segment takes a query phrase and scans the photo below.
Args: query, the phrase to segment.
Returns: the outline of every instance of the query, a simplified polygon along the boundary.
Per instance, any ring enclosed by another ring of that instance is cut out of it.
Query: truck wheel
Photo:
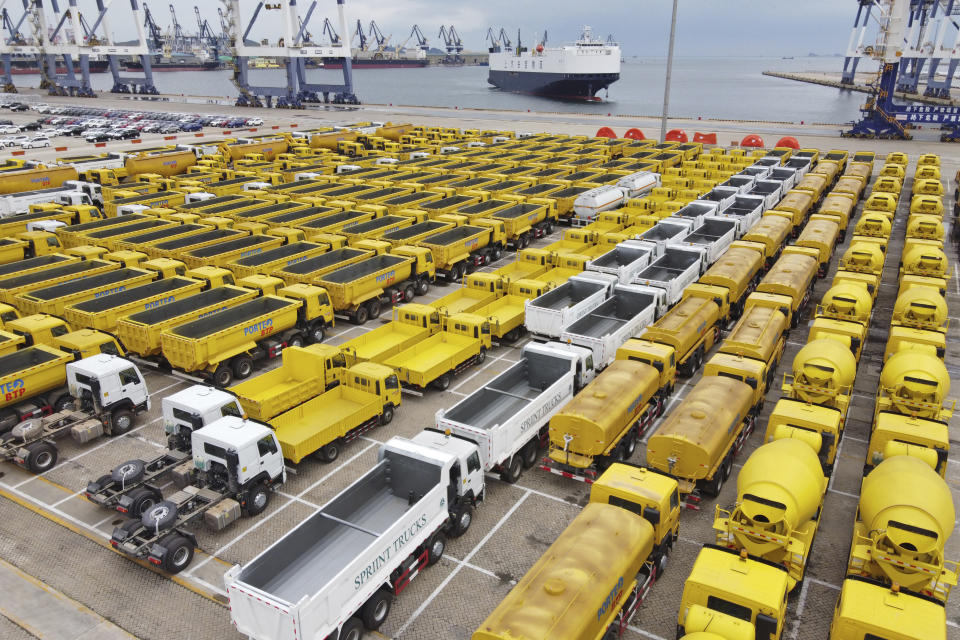
[[[127,409],[116,409],[112,415],[112,430],[111,435],[116,436],[127,434],[132,428],[134,423],[134,413]]]
[[[361,617],[365,628],[372,631],[379,629],[385,621],[389,614],[393,599],[392,594],[384,589],[380,589],[364,604],[361,610]]]
[[[249,489],[246,494],[244,501],[245,503],[244,508],[246,515],[251,517],[258,515],[264,511],[268,505],[270,496],[270,492],[264,484],[259,484]]]
[[[68,394],[64,394],[56,399],[54,403],[53,408],[55,412],[61,412],[69,409],[73,407],[74,402],[74,398]]]
[[[136,518],[142,518],[143,514],[155,505],[158,501],[158,495],[146,487],[137,489],[130,494],[131,504],[130,515]]]
[[[361,306],[357,308],[357,309],[352,318],[353,323],[358,325],[362,325],[366,323],[368,319],[368,311],[366,306]]]
[[[325,338],[325,324],[321,321],[317,321],[309,328],[309,338],[312,343],[322,343]]]
[[[500,475],[502,481],[512,484],[517,482],[522,473],[522,460],[521,456],[514,455],[508,462]]]
[[[391,422],[394,416],[394,408],[390,405],[386,405],[383,409],[380,419],[381,426],[385,426]]]
[[[334,441],[321,448],[318,453],[321,460],[326,463],[331,463],[336,460],[340,452],[340,447],[338,442]]]
[[[633,455],[636,450],[638,443],[638,437],[636,432],[631,430],[627,437],[625,445],[624,454],[624,459],[629,459]]]
[[[526,444],[521,451],[522,463],[524,468],[528,469],[533,467],[536,463],[539,453],[536,440],[532,440]]]
[[[476,364],[481,364],[485,361],[486,357],[486,349],[482,347],[481,348],[476,358]]]
[[[418,295],[426,295],[429,291],[430,285],[429,281],[425,276],[417,281],[417,287],[416,291]]]
[[[216,386],[223,388],[225,388],[229,386],[233,380],[233,373],[229,366],[225,363],[221,363],[214,372],[213,377],[213,381]]]
[[[554,231],[553,223],[549,220],[545,222],[544,227],[544,232],[546,236],[548,236]]]
[[[135,459],[123,462],[111,471],[110,478],[115,482],[121,484],[121,487],[137,482],[143,478],[145,471],[145,463],[141,460]]]
[[[106,474],[99,477],[94,481],[88,483],[87,487],[87,491],[91,493],[95,493],[101,490],[112,482],[112,478],[110,474]]]
[[[499,261],[502,257],[503,253],[501,247],[495,247],[492,252],[492,261],[495,262]]]
[[[58,457],[58,452],[56,448],[53,444],[45,442],[36,442],[25,447],[28,452],[28,467],[30,471],[36,474],[43,473],[54,467],[57,463]]]
[[[433,384],[438,390],[444,391],[448,389],[451,383],[452,377],[450,373],[445,373],[435,380]]]
[[[253,370],[253,362],[251,358],[247,356],[239,356],[233,359],[231,368],[232,368],[235,378],[240,380],[248,378],[251,374]]]
[[[427,565],[431,566],[437,563],[444,554],[446,546],[446,536],[441,533],[437,533],[433,539],[428,544],[428,558]]]
[[[168,529],[173,526],[177,518],[178,511],[175,503],[166,500],[158,503],[144,512],[141,518],[142,525],[147,528],[155,531]]]
[[[368,308],[369,318],[373,320],[377,319],[381,315],[382,307],[379,299],[374,298],[367,303]]]
[[[657,560],[656,567],[657,574],[656,575],[656,579],[659,580],[666,570],[669,563],[669,548],[665,548],[662,552]]]
[[[286,347],[302,347],[304,344],[304,340],[302,335],[298,333],[294,333],[286,342]]]
[[[194,554],[194,545],[187,537],[176,535],[169,538],[163,542],[166,552],[163,563],[163,569],[170,574],[177,574],[188,566],[192,561]]]
[[[342,627],[338,636],[337,635],[337,640],[362,640],[364,634],[363,623],[358,618],[352,617]]]
[[[403,291],[403,296],[404,302],[409,303],[413,301],[416,295],[416,288],[412,285],[407,285]]]
[[[708,484],[706,488],[706,492],[713,497],[718,497],[724,484],[724,470],[722,465],[716,471],[712,480]]]
[[[469,528],[472,522],[472,507],[468,504],[464,504],[457,509],[453,519],[453,526],[451,532],[451,537],[456,538],[462,536]]]

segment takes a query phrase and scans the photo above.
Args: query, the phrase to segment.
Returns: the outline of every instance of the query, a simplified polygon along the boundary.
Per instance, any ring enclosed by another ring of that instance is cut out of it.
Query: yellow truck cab
[[[5,322],[5,330],[12,332],[25,338],[27,347],[37,344],[53,345],[55,339],[65,335],[72,330],[64,320],[55,316],[44,314],[33,314]]]
[[[26,243],[28,255],[32,257],[38,257],[60,252],[62,246],[58,237],[53,233],[42,231],[25,231],[17,234],[16,238]]]
[[[101,353],[121,356],[125,353],[123,348],[115,338],[107,333],[89,329],[82,329],[77,331],[73,331],[55,339],[53,345],[63,351],[72,353],[77,360],[93,356]]]
[[[654,367],[658,370],[660,378],[660,389],[667,389],[665,396],[672,395],[676,380],[677,370],[675,352],[672,347],[639,340],[635,338],[631,338],[618,348],[616,354],[616,359],[637,361]]]
[[[93,260],[102,258],[107,253],[107,249],[105,248],[92,245],[81,245],[64,250],[64,254],[76,256],[82,260]]]
[[[685,376],[692,376],[700,367],[705,356],[720,337],[720,328],[718,324],[720,317],[720,308],[713,300],[696,297],[688,297],[683,299],[656,322],[645,329],[636,340],[631,340],[633,350],[646,354],[647,362],[662,372],[672,367]],[[635,357],[629,359],[645,361],[641,358]]]
[[[24,336],[5,331],[0,330],[0,355],[6,355],[26,346],[26,340]]]
[[[20,317],[18,310],[12,305],[4,303],[0,303],[0,328],[6,328],[6,325]]]
[[[677,481],[669,476],[644,468],[625,463],[614,463],[595,481],[591,488],[589,502],[599,502],[621,507],[641,516],[654,527],[654,546],[651,558],[656,568],[658,578],[666,569],[670,552],[679,535],[679,519],[682,506],[680,500]]]
[[[861,577],[849,577],[844,580],[841,592],[838,598],[830,628],[830,640],[862,640],[870,638],[881,638],[885,640],[913,640],[920,637],[926,640],[947,640],[947,624],[945,608],[933,598],[910,593],[895,587],[889,587]]]
[[[708,638],[718,638],[780,640],[786,616],[789,581],[786,569],[773,563],[749,557],[745,550],[741,552],[705,544],[697,556],[692,569],[685,583],[678,612],[677,638],[706,633]]]

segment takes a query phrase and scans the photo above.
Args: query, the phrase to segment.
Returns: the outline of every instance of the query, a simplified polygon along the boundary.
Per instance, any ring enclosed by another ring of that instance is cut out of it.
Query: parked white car
[[[8,125],[0,127],[0,134],[18,134],[22,131],[19,127],[11,125]]]
[[[29,137],[24,135],[20,135],[6,138],[5,137],[2,141],[5,147],[9,147],[18,146],[29,140]]]
[[[28,140],[21,143],[21,148],[28,149],[47,147],[50,147],[51,145],[49,138],[42,136],[38,136]]]

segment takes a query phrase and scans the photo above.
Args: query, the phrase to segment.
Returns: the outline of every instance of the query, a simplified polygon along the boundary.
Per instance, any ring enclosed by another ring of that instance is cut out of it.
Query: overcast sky
[[[406,41],[414,22],[420,26],[433,47],[442,45],[437,35],[441,24],[454,24],[468,50],[483,50],[487,27],[504,27],[513,39],[519,27],[525,40],[531,42],[547,30],[552,44],[575,40],[583,24],[589,24],[601,38],[611,34],[620,42],[626,56],[660,56],[666,53],[672,3],[668,0],[600,0],[588,3],[576,0],[346,0],[346,15],[352,31],[358,17],[366,28],[372,18],[386,35],[393,35],[391,43]],[[775,56],[837,53],[845,51],[856,10],[856,2],[845,0],[680,0],[676,53],[683,56]],[[145,0],[164,32],[170,24],[169,2],[174,6],[185,32],[196,32],[195,5],[218,31],[217,7],[222,6],[220,0]],[[127,0],[114,0],[109,27],[119,41],[133,37]],[[308,27],[318,41],[324,17],[336,17],[336,0],[320,0]],[[250,37],[276,39],[277,11],[263,11]],[[77,0],[89,23],[96,14],[93,0]],[[242,13],[249,15],[256,5],[255,0],[241,0]],[[305,15],[311,0],[299,0],[301,15]]]

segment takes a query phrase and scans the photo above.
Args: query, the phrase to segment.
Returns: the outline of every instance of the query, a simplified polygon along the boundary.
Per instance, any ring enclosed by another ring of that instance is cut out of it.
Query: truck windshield
[[[221,407],[221,415],[225,417],[230,416],[243,417],[242,413],[239,407],[235,401],[227,404]]]
[[[100,346],[100,352],[105,354],[114,355],[121,355],[114,342],[106,342]]]
[[[752,613],[751,609],[742,605],[714,596],[708,596],[707,607],[712,610],[743,620],[747,622],[752,622]]]
[[[399,388],[398,376],[394,375],[391,375],[386,378],[385,382],[385,386],[386,390],[395,390]]]

